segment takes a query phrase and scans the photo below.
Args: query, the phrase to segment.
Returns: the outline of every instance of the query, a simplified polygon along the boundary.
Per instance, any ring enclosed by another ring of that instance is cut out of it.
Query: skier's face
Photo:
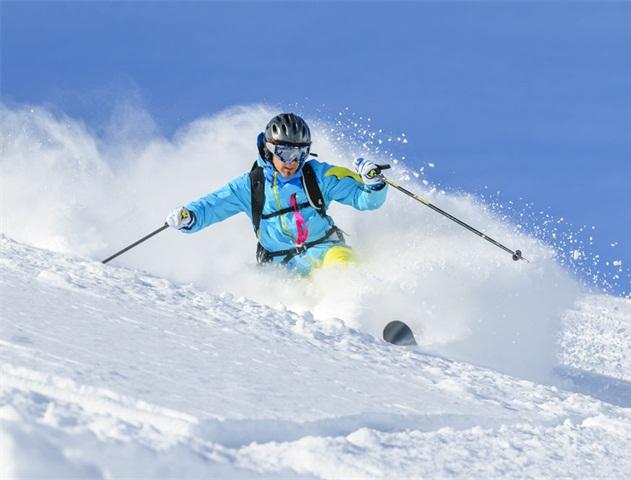
[[[281,173],[285,177],[290,177],[294,175],[298,169],[300,165],[300,161],[296,161],[289,163],[284,163],[278,156],[274,155],[273,158],[273,164],[277,171]]]

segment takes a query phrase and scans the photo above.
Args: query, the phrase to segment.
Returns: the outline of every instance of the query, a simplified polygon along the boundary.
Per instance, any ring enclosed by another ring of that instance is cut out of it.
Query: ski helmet
[[[311,135],[310,130],[306,122],[299,116],[293,113],[282,113],[271,119],[267,125],[265,131],[265,141],[276,145],[280,144],[282,145],[311,146]]]

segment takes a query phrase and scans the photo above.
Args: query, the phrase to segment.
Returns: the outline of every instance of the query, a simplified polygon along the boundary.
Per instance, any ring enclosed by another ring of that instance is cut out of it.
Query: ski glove
[[[179,207],[172,211],[166,218],[166,224],[173,228],[178,229],[187,228],[191,226],[194,222],[194,215],[188,210],[184,207]]]
[[[361,177],[363,181],[369,188],[378,190],[382,188],[385,184],[380,175],[380,167],[376,164],[361,157],[357,157],[353,163],[355,168]]]

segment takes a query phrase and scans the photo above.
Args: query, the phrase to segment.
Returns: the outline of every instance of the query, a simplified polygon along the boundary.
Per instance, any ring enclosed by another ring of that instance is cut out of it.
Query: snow
[[[563,341],[566,345],[567,362],[571,361],[573,366],[587,370],[621,379],[631,378],[631,358],[626,350],[627,345],[631,345],[631,313],[628,300],[603,296],[587,296],[577,304],[575,309],[568,310],[564,316],[566,326],[563,331]]]
[[[105,266],[98,261],[159,226],[168,210],[217,187],[248,168],[257,131],[272,114],[267,106],[241,107],[192,123],[169,140],[151,135],[108,143],[71,118],[34,107],[10,109],[2,106],[0,282],[0,478],[264,478],[575,477],[628,478],[631,467],[631,299],[591,293],[557,262],[554,249],[493,214],[471,196],[444,193],[421,177],[417,181],[400,161],[392,178],[513,248],[520,248],[532,263],[519,262],[404,196],[391,192],[383,209],[360,214],[336,205],[330,210],[362,260],[355,268],[316,271],[308,280],[255,266],[250,223],[241,215],[190,237],[168,230]],[[405,320],[416,333],[420,347],[397,348],[380,341],[381,328],[392,319]],[[347,158],[355,146],[340,146],[326,124],[314,129],[321,159]],[[120,125],[121,132],[143,132],[144,115],[127,112],[133,130]]]
[[[90,260],[35,248],[1,237],[2,325],[0,332],[0,408],[3,478],[45,478],[56,477],[107,478],[146,477],[299,478],[519,477],[551,477],[566,476],[624,478],[631,470],[629,443],[631,436],[631,361],[629,357],[631,310],[628,300],[604,296],[586,296],[564,317],[563,367],[588,374],[592,373],[625,382],[624,394],[609,403],[599,400],[600,391],[572,392],[588,388],[563,375],[556,386],[547,386],[429,353],[425,348],[397,348],[339,322],[320,322],[311,314],[266,306],[245,298],[211,294],[186,284],[178,284],[135,269],[103,265]],[[594,341],[594,328],[604,332]]]
[[[116,264],[146,270],[164,279],[194,285],[200,290],[217,294],[226,292],[274,307],[280,306],[299,313],[311,313],[320,323],[343,323],[362,332],[379,336],[385,318],[405,320],[436,354],[487,366],[536,381],[545,381],[556,357],[556,339],[561,313],[575,304],[581,291],[576,280],[557,264],[554,250],[489,212],[470,195],[448,194],[413,181],[411,173],[403,164],[390,171],[394,180],[507,245],[521,250],[534,263],[512,262],[510,256],[399,192],[391,191],[383,209],[362,213],[335,203],[328,209],[361,259],[359,267],[344,272],[324,271],[307,280],[255,268],[252,226],[245,215],[239,215],[189,237],[169,229],[115,260]],[[16,241],[68,254],[102,259],[160,226],[171,209],[208,192],[247,170],[251,164],[255,137],[274,111],[266,106],[240,107],[191,123],[171,138],[120,138],[121,142],[106,142],[86,129],[82,123],[37,107],[34,113],[17,108],[2,107],[5,142],[0,176],[5,200],[0,204],[3,232]],[[324,161],[341,157],[350,164],[355,146],[337,143],[329,125],[314,122],[314,149]],[[121,117],[120,131],[140,131],[146,113]],[[382,164],[389,160],[373,151],[366,154]],[[134,122],[134,129],[125,129],[125,122]]]

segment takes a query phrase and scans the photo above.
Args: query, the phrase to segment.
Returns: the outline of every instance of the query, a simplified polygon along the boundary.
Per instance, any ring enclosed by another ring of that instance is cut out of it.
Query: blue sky
[[[169,135],[192,119],[238,104],[265,102],[282,105],[298,103],[309,116],[318,110],[332,116],[344,108],[374,120],[373,124],[395,134],[405,132],[409,141],[404,152],[410,164],[436,163],[429,179],[448,189],[479,193],[501,190],[503,199],[523,203],[534,202],[536,210],[545,210],[576,225],[597,226],[595,249],[605,257],[631,264],[631,215],[629,205],[631,163],[631,2],[520,2],[373,2],[323,3],[243,2],[221,3],[199,2],[2,2],[2,101],[7,104],[32,103],[49,105],[88,122],[97,132],[123,98],[135,97],[154,118],[162,134]]]

